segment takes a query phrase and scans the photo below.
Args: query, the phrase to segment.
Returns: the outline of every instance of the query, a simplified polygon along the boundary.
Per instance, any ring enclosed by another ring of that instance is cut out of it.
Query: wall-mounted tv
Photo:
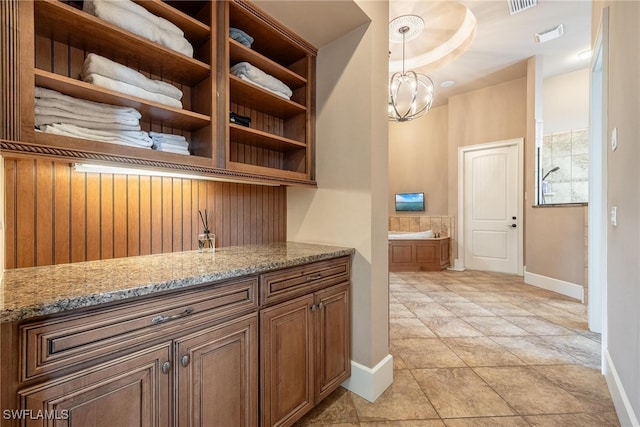
[[[425,211],[425,207],[424,192],[418,193],[399,193],[395,195],[395,211]]]

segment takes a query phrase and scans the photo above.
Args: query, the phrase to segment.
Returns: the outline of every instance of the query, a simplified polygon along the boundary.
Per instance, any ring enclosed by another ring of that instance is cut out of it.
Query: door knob
[[[518,225],[514,223],[514,224],[507,225],[507,228],[516,228],[517,226]]]

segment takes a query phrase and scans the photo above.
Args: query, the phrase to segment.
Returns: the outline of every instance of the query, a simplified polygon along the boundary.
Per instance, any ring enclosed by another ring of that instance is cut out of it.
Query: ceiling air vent
[[[508,5],[509,9],[511,15],[515,14],[532,7],[536,6],[539,0],[507,0]]]

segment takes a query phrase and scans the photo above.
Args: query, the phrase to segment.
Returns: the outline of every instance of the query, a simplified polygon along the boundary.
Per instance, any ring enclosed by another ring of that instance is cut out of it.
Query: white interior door
[[[471,269],[519,274],[519,257],[522,221],[519,207],[520,193],[519,148],[517,144],[464,151],[463,159],[464,167],[463,207],[464,223],[464,240],[465,266]]]

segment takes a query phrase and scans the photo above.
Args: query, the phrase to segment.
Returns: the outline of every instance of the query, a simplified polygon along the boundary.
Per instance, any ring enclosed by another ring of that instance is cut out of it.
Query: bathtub
[[[434,232],[431,230],[419,232],[389,232],[389,272],[412,271],[437,271],[445,269],[449,266],[449,237],[434,237]]]
[[[434,238],[435,234],[431,229],[427,231],[415,232],[397,232],[389,231],[389,237],[388,235],[389,240],[395,240],[402,239],[400,240],[415,239],[429,239]]]

